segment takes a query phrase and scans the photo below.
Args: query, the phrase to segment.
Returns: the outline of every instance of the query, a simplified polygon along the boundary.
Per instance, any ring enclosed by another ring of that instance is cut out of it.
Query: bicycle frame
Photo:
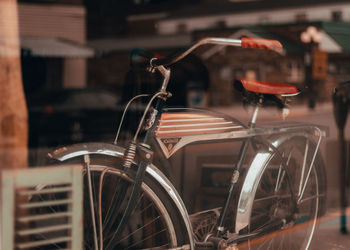
[[[276,147],[293,136],[301,135],[308,138],[314,136],[318,137],[316,148],[312,158],[315,159],[322,138],[326,132],[313,125],[292,125],[287,127],[257,128],[244,128],[241,126],[234,131],[223,132],[216,134],[192,135],[188,134],[181,137],[177,144],[173,147],[173,151],[169,151],[168,148],[162,150],[165,156],[170,156],[182,148],[191,143],[206,142],[210,143],[231,140],[253,138],[261,136],[270,136],[271,140],[267,143]],[[261,152],[257,154],[249,167],[246,176],[247,181],[243,183],[240,189],[239,198],[237,203],[235,233],[237,233],[248,225],[253,203],[253,199],[257,190],[257,186],[264,170],[264,160],[268,159],[275,152],[271,151]],[[124,157],[126,149],[116,145],[100,143],[87,143],[85,144],[78,144],[63,148],[54,152],[51,157],[61,161],[88,154],[98,154],[116,157]],[[159,171],[155,165],[149,164],[145,171],[150,175],[167,191],[181,213],[183,217],[189,232],[192,231],[188,213],[183,203],[181,198],[169,180]],[[164,143],[164,137],[156,137],[158,143]],[[308,173],[311,171],[311,166],[306,166]],[[202,113],[207,111],[202,111],[196,110],[196,112]],[[228,195],[233,194],[233,188]],[[234,120],[236,125],[239,122]],[[191,244],[193,246],[194,239]]]

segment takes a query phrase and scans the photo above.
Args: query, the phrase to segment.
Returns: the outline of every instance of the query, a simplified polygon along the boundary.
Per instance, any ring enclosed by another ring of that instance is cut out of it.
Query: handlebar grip
[[[256,38],[247,38],[245,37],[241,39],[241,47],[244,48],[253,48],[262,49],[273,50],[279,52],[281,52],[283,48],[282,44],[278,41],[276,40],[272,40]]]

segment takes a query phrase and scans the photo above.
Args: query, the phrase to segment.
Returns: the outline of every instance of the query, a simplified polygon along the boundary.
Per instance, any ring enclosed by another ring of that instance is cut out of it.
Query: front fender
[[[122,147],[113,144],[103,143],[81,143],[79,144],[75,144],[68,146],[59,148],[53,152],[48,154],[49,158],[55,159],[59,161],[64,161],[72,158],[89,154],[95,154],[106,155],[114,157],[123,157],[124,155],[125,149]]]

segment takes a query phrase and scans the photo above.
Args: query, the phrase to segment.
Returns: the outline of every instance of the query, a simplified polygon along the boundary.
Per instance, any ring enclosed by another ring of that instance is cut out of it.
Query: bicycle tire
[[[308,169],[302,167],[305,159],[306,165],[310,164],[315,147],[306,137],[300,136],[295,136],[281,143],[277,148],[278,152],[270,153],[268,157],[265,157],[263,174],[261,175],[256,193],[254,199],[247,232],[252,234],[257,233],[258,237],[249,239],[245,244],[241,244],[239,248],[244,249],[308,249],[310,245],[317,223],[317,219],[324,208],[325,198],[325,188],[326,184],[323,160],[317,155],[307,183],[304,189],[304,184],[307,177]],[[285,161],[285,168],[281,162],[281,156]],[[304,159],[304,152],[309,152]],[[277,224],[276,228],[272,227],[273,223]],[[266,232],[262,232],[267,228],[270,229]],[[298,203],[293,203],[293,195],[295,201]],[[302,193],[304,197],[300,197]],[[279,221],[283,223],[275,223]]]
[[[114,249],[145,249],[143,248],[162,249],[173,248],[185,246],[190,248],[189,241],[186,228],[179,211],[166,192],[150,175],[146,174],[141,187],[141,193],[131,217],[121,235],[117,236],[112,244]],[[102,207],[103,246],[98,238],[97,241],[98,249],[104,248],[112,237],[124,210],[130,193],[136,172],[136,165],[125,171],[122,166],[122,160],[119,158],[93,155],[89,166],[91,175],[91,180],[93,196],[94,210],[97,227],[97,238],[99,234],[98,203],[98,194],[100,178],[104,171],[101,203]],[[84,228],[83,235],[84,241],[83,245],[84,249],[95,249],[94,233],[89,198],[87,174],[86,168],[84,171],[83,203],[84,211]],[[66,164],[70,163],[74,164],[83,162],[83,157],[75,157],[60,164]],[[68,246],[55,244],[54,249],[62,249]],[[50,208],[54,212],[58,212],[59,208],[56,207],[54,211]],[[111,204],[117,204],[113,208]],[[40,197],[44,199],[47,197]]]

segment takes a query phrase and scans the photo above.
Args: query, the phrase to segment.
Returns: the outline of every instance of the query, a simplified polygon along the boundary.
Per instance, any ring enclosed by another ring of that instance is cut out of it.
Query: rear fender
[[[274,152],[265,151],[267,152],[260,152],[255,155],[248,170],[241,188],[239,197],[237,210],[236,215],[236,219],[235,232],[238,233],[242,229],[248,226],[250,219],[253,203],[258,186],[261,178],[268,163],[274,155]],[[283,136],[273,136],[268,140],[273,146],[277,148],[285,142],[295,137],[301,137],[310,138],[310,134],[301,132],[299,133],[294,133]],[[322,171],[322,169],[319,170]]]

